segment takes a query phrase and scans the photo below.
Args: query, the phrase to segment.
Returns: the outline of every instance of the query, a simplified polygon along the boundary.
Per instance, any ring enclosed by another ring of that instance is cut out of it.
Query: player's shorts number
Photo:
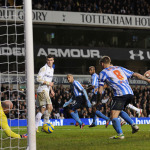
[[[125,78],[120,74],[122,73],[118,70],[114,70],[113,72],[116,76],[118,79],[123,80]]]

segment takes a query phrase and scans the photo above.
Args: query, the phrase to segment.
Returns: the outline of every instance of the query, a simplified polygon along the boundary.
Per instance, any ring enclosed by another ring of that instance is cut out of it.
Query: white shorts
[[[44,90],[41,92],[37,93],[37,103],[38,101],[37,105],[41,106],[45,106],[47,104],[52,104],[50,96],[49,97],[49,92],[45,90]]]

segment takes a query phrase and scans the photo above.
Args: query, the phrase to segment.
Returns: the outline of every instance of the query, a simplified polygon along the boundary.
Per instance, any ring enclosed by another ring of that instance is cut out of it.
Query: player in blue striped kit
[[[120,122],[118,118],[118,116],[121,116],[132,128],[132,133],[136,133],[139,129],[140,128],[136,125],[135,125],[133,121],[126,112],[123,111],[124,109],[130,102],[133,98],[133,92],[129,84],[128,79],[129,78],[133,76],[133,77],[137,77],[139,79],[144,80],[150,83],[150,79],[146,78],[142,75],[138,73],[135,73],[122,67],[117,66],[113,66],[109,63],[111,63],[111,60],[109,56],[103,56],[100,60],[100,65],[101,65],[103,69],[99,74],[99,79],[100,79],[99,83],[99,87],[98,91],[100,95],[101,96],[104,89],[104,83],[108,84],[113,90],[114,94],[114,96],[111,105],[111,117],[112,123],[114,128],[118,134],[118,135],[111,137],[113,139],[124,139],[124,135],[121,128]]]
[[[81,130],[85,125],[80,119],[78,115],[77,109],[82,108],[85,103],[87,103],[87,105],[90,109],[91,105],[91,104],[88,98],[86,91],[83,87],[78,81],[74,80],[73,75],[69,74],[68,73],[67,78],[68,81],[71,85],[71,90],[73,94],[73,97],[67,102],[62,106],[65,107],[70,104],[74,99],[76,101],[72,104],[72,108],[68,110],[70,111],[69,112],[72,117],[75,121],[79,123]]]
[[[98,103],[96,102],[98,87],[98,76],[95,72],[95,68],[94,66],[90,66],[89,68],[89,72],[91,76],[91,86],[86,90],[88,91],[92,90],[92,95],[91,102],[95,101],[93,102]],[[92,109],[92,110],[94,114],[93,119],[93,123],[88,127],[95,127],[96,125],[96,118],[97,116],[104,119],[105,121],[106,119],[106,127],[108,126],[110,119],[99,111],[99,109],[98,111],[95,104]]]

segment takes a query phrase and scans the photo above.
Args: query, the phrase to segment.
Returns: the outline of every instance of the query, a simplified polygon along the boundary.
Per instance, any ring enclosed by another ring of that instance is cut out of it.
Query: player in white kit
[[[49,122],[49,117],[51,113],[53,108],[50,96],[50,94],[52,98],[55,94],[52,88],[52,86],[55,84],[52,82],[54,71],[53,65],[54,61],[54,57],[52,55],[48,55],[46,59],[47,63],[41,68],[37,76],[37,81],[39,84],[39,86],[37,90],[38,105],[40,106],[40,111],[37,113],[36,118],[36,131],[39,132],[38,127],[42,116],[44,113],[44,124]]]

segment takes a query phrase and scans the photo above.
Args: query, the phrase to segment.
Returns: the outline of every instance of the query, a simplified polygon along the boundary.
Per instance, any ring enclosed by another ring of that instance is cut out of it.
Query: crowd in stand
[[[83,12],[96,13],[100,13],[117,14],[132,15],[136,15],[149,16],[150,14],[150,1],[148,0],[122,0],[124,1],[120,0],[32,0],[33,9],[40,10],[45,10],[64,11]],[[6,2],[4,0],[0,0],[0,6],[6,6]],[[17,4],[15,5],[22,5],[23,0],[18,0],[14,2]],[[7,1],[7,6],[9,6],[12,4]]]
[[[33,5],[33,9],[41,10],[45,10],[64,11],[82,12],[97,13],[103,13],[114,14],[139,15],[146,16],[150,15],[150,1],[148,0],[137,0],[139,1],[133,0],[123,0],[125,1],[119,0],[34,0],[32,1]]]
[[[7,100],[11,100],[13,104],[13,108],[9,114],[8,117],[12,119],[17,118],[21,119],[25,119],[26,117],[27,111],[26,106],[25,95],[25,91],[19,90],[20,91],[9,89],[9,87],[4,87],[2,84],[1,91],[1,99],[2,101]],[[63,104],[71,98],[71,92],[69,88],[70,87],[65,87],[62,85],[58,86],[56,86],[54,87],[55,95],[52,99],[53,106],[53,110],[50,117],[52,119],[58,119],[71,118],[69,114],[66,109],[63,108]],[[150,117],[150,88],[146,86],[133,86],[132,88],[134,92],[134,96],[135,94],[133,101],[130,103],[139,108],[143,110],[142,117]],[[112,92],[110,88],[106,88],[105,91],[103,98],[101,102],[98,107],[99,107],[99,110],[104,114],[109,117],[110,115],[110,105],[112,98]],[[92,110],[87,108],[88,107],[83,107],[82,110],[79,110],[79,114],[80,118],[91,118],[92,116]],[[131,116],[129,117],[137,117],[137,116],[136,112],[126,108],[126,112]],[[89,93],[89,99],[92,97],[91,93]],[[35,103],[37,97],[35,93]],[[95,104],[95,100],[90,103]],[[36,111],[37,112],[39,111],[38,107],[35,108],[37,108]]]
[[[13,108],[7,116],[8,117],[12,119],[17,118],[22,119],[26,119],[27,111],[26,107],[25,92],[21,90],[13,90],[11,87],[10,89],[7,85],[6,87],[2,85],[1,88],[1,94],[0,92],[1,96],[0,94],[1,101],[10,100],[13,104]]]

